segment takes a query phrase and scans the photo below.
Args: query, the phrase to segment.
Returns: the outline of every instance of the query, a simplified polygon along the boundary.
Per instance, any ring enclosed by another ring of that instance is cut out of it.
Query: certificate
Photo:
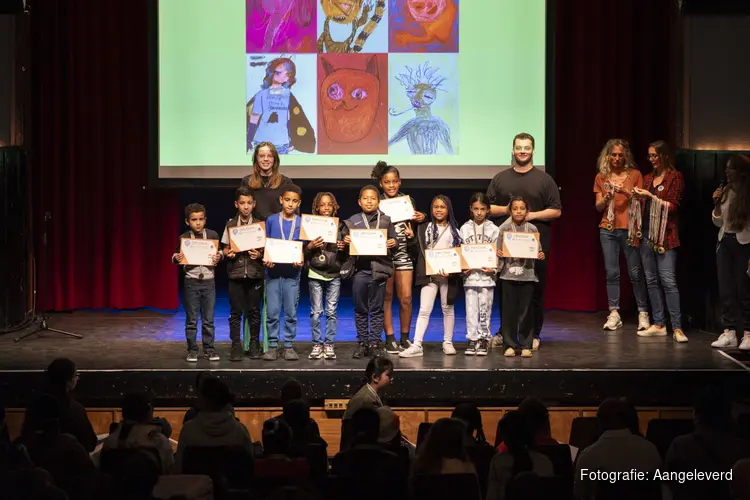
[[[351,240],[350,249],[350,255],[355,256],[383,256],[387,255],[388,251],[386,244],[387,240],[387,229],[350,229],[350,236]]]
[[[426,275],[436,275],[442,272],[446,274],[457,273],[461,273],[461,260],[457,248],[447,248],[445,249],[428,249],[425,251]]]
[[[180,251],[185,257],[187,261],[187,265],[191,265],[214,266],[213,258],[217,253],[219,244],[218,240],[210,239],[204,239],[182,238],[181,241]]]
[[[318,237],[322,238],[325,243],[337,243],[338,224],[340,219],[336,218],[303,214],[300,235],[300,240],[311,241],[317,239]]]
[[[513,232],[509,231],[504,233],[503,242],[503,254],[506,257],[537,259],[539,251],[539,233],[523,232]]]
[[[235,252],[241,252],[265,247],[266,234],[264,222],[228,228],[230,244],[231,250]]]
[[[415,211],[410,198],[407,196],[401,196],[380,201],[379,208],[383,213],[390,217],[392,222],[398,222],[410,220],[414,216]]]
[[[303,262],[302,241],[266,238],[264,259],[276,264],[291,264]]]
[[[498,265],[495,242],[488,244],[473,244],[461,245],[460,249],[461,257],[461,268],[467,270],[473,270],[485,268],[496,269]]]

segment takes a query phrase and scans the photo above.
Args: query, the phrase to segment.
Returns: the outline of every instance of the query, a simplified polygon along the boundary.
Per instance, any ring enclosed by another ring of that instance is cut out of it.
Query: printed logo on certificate
[[[300,233],[300,239],[306,241],[312,241],[320,237],[326,243],[337,243],[337,238],[339,218],[302,214],[302,223]]]
[[[229,228],[230,247],[233,252],[242,252],[266,247],[265,246],[266,235],[264,222],[257,223]]]
[[[505,257],[537,259],[539,251],[539,232],[511,232],[509,231],[504,233],[503,244],[503,254]]]
[[[441,273],[448,274],[457,273],[461,273],[461,260],[457,248],[448,248],[444,249],[428,249],[425,251],[426,275],[437,275]]]
[[[212,239],[205,239],[181,238],[180,252],[185,256],[188,265],[214,266],[213,258],[217,253],[220,241]]]
[[[275,264],[293,264],[303,262],[302,241],[267,238],[265,246],[265,259]]]
[[[350,255],[355,256],[383,256],[387,255],[388,250],[386,245],[387,241],[387,229],[351,229],[350,234],[351,243],[350,244]]]
[[[405,196],[381,200],[378,209],[391,218],[391,222],[398,222],[410,220],[414,216],[415,211],[410,198]]]
[[[461,245],[460,249],[461,261],[461,268],[464,270],[476,270],[485,268],[496,269],[498,264],[496,252],[496,243],[488,244],[469,244]]]

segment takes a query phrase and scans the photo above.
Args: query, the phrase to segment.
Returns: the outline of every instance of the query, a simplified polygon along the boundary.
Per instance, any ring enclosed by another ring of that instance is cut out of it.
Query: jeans
[[[281,325],[281,317],[282,309],[284,314],[283,341],[286,348],[291,348],[296,337],[297,317],[296,313],[299,301],[299,295],[300,279],[298,274],[295,278],[278,277],[278,278],[266,278],[266,289],[267,331],[269,348],[278,348]]]
[[[357,340],[360,344],[373,345],[380,343],[384,322],[384,302],[386,281],[374,281],[371,272],[359,270],[353,276],[352,290],[355,309],[355,322],[357,333]]]
[[[681,320],[680,295],[677,285],[676,270],[676,264],[677,260],[676,249],[671,249],[660,255],[646,244],[641,244],[640,253],[645,275],[651,308],[653,323],[658,326],[665,326],[664,303],[661,295],[663,290],[673,329],[682,329]]]
[[[185,310],[185,330],[188,352],[198,352],[197,337],[197,325],[199,313],[202,325],[202,342],[204,352],[212,352],[214,348],[214,336],[215,332],[214,315],[216,298],[215,283],[214,279],[199,280],[185,277],[184,284],[184,294],[183,303]]]
[[[241,279],[229,279],[228,288],[230,307],[229,323],[230,333],[230,338],[233,345],[241,343],[241,326],[243,315],[248,321],[250,326],[249,336],[251,340],[257,341],[260,336],[261,312],[261,307],[263,299],[264,287],[264,283],[263,279],[240,278]]]
[[[717,246],[717,264],[719,293],[721,305],[721,318],[724,329],[736,331],[739,336],[741,331],[750,331],[750,278],[747,273],[748,263],[750,256],[750,244],[739,244],[734,233],[726,233]]]
[[[337,277],[330,281],[325,281],[312,278],[308,280],[311,310],[310,313],[310,326],[312,334],[312,341],[313,345],[328,344],[334,344],[337,326],[337,308],[340,296],[341,282],[341,278]],[[323,299],[325,296],[325,312],[326,322],[325,337],[324,342],[321,336],[321,316],[323,312]]]
[[[627,244],[628,233],[626,229],[617,229],[610,231],[600,228],[600,240],[603,252],[606,275],[606,284],[609,310],[620,310],[620,250],[624,251],[630,279],[632,284],[637,306],[639,312],[648,312],[647,293],[643,275],[643,271],[638,247],[633,247]]]
[[[503,312],[502,333],[504,345],[508,347],[527,349],[531,349],[534,336],[533,331],[533,296],[535,288],[535,282],[530,282],[506,280],[501,280]]]

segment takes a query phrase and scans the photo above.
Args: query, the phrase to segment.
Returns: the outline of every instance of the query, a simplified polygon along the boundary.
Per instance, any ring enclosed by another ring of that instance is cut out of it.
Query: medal
[[[608,231],[612,231],[613,229],[613,224],[609,222],[605,223],[605,229]]]
[[[642,233],[640,230],[636,232],[636,238],[640,240],[642,237]]]
[[[657,249],[657,251],[658,253],[663,255],[665,252],[665,248],[663,246],[659,246]]]
[[[325,262],[326,258],[324,254],[321,253],[321,254],[318,258],[319,261],[321,262]]]
[[[660,192],[664,190],[664,186],[662,185],[661,185],[656,189]]]
[[[205,266],[199,266],[200,271],[198,277],[199,281],[204,279],[204,275],[202,271],[202,270]],[[205,229],[204,229],[202,233],[202,239],[206,239],[207,235]],[[195,237],[192,231],[191,232],[191,239],[194,239]]]

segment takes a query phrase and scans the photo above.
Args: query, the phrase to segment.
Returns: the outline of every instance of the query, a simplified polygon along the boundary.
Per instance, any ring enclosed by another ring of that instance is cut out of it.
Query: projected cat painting
[[[316,10],[317,0],[246,0],[246,53],[316,53],[317,14]]]
[[[459,52],[459,0],[389,0],[389,52],[414,53]]]
[[[317,49],[319,53],[388,53],[388,29],[387,0],[319,0],[320,6],[318,10],[317,25],[318,34]]]
[[[386,54],[322,54],[318,56],[318,154],[374,154],[388,152],[387,133],[388,57]]]
[[[456,154],[458,141],[458,77],[457,54],[392,54],[389,61],[390,65],[389,128],[389,153],[419,155]]]
[[[311,124],[316,123],[316,83],[315,76],[316,54],[275,57],[271,55],[255,55],[251,54],[246,56],[246,93],[247,97],[246,112],[246,152],[251,155],[255,146],[261,142],[272,142],[280,154],[286,154],[294,152],[314,153],[316,146],[315,130]]]

